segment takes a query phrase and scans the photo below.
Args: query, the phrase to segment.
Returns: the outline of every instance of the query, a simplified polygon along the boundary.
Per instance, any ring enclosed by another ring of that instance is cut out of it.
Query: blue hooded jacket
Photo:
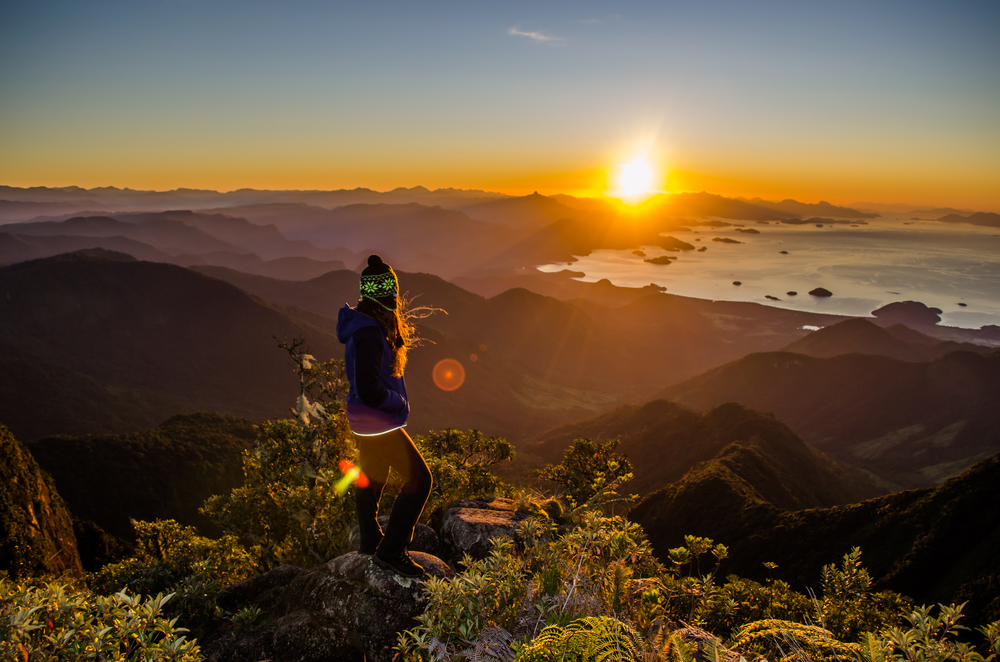
[[[348,421],[353,432],[360,435],[375,435],[405,426],[409,411],[404,378],[392,375],[392,366],[395,352],[388,342],[388,331],[381,323],[346,304],[339,310],[337,326],[337,337],[345,346],[345,369],[350,386],[346,410]],[[388,392],[382,403],[375,407],[364,404],[358,392],[356,374],[357,347],[353,336],[357,331],[367,327],[376,327],[382,342],[382,358],[378,373],[378,384]]]

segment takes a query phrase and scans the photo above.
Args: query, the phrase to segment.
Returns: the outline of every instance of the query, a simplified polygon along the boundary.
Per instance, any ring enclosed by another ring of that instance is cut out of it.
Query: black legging
[[[411,542],[414,528],[432,489],[433,481],[429,468],[403,427],[383,434],[370,436],[355,436],[359,454],[359,466],[369,480],[369,486],[365,488],[355,487],[354,493],[361,543],[360,551],[367,553],[377,552],[379,557],[389,559],[399,557]],[[403,477],[404,482],[392,507],[384,535],[377,521],[378,504],[391,467]]]

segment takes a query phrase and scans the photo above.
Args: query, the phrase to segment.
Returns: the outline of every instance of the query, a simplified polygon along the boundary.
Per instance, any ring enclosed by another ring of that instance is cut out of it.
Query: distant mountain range
[[[979,212],[966,216],[962,216],[958,214],[949,214],[936,219],[941,222],[954,223],[965,223],[996,228],[1000,228],[1000,214],[994,213]]]
[[[292,280],[311,278],[331,270],[345,268],[344,258],[354,263],[354,254],[343,248],[334,250],[318,248],[306,241],[287,240],[274,226],[254,225],[243,219],[218,214],[210,215],[182,211],[145,214],[122,214],[115,216],[72,217],[65,220],[10,224],[0,227],[0,262],[10,264],[76,250],[95,248],[124,252],[138,259],[184,265],[208,264],[235,268],[248,273],[264,274]]]
[[[817,203],[803,203],[789,199],[778,202],[764,200],[756,196],[752,199],[736,198],[741,201],[758,206],[802,216],[816,216],[851,219],[871,219],[881,217],[878,213],[861,211],[852,208],[836,206],[824,201]]]
[[[434,205],[457,205],[481,198],[503,198],[505,194],[451,188],[431,190],[421,186],[410,188],[399,188],[384,192],[363,188],[327,191],[279,191],[244,189],[227,192],[192,189],[177,189],[170,191],[141,191],[111,187],[87,189],[73,186],[57,188],[39,187],[24,188],[0,186],[0,201],[68,205],[74,207],[76,211],[164,211],[174,209],[198,209],[259,204],[301,203],[328,208],[352,204],[402,203],[417,202]],[[11,214],[14,208],[6,209],[0,204],[0,222],[14,220]],[[21,216],[15,220],[28,220],[36,215],[27,217]]]

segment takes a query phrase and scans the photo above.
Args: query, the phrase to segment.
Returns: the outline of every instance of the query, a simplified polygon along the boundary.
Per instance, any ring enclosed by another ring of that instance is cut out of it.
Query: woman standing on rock
[[[353,487],[360,534],[360,553],[372,555],[375,563],[404,577],[420,577],[424,569],[408,556],[406,549],[412,539],[414,527],[430,494],[433,481],[427,465],[404,428],[409,410],[403,374],[413,331],[412,325],[401,314],[396,273],[377,255],[371,255],[360,279],[360,299],[355,309],[346,304],[338,312],[337,337],[345,346],[345,366],[350,388],[347,398],[346,413],[359,450],[359,465],[369,482],[367,488]],[[403,477],[404,483],[392,507],[384,534],[377,520],[378,504],[391,467]]]

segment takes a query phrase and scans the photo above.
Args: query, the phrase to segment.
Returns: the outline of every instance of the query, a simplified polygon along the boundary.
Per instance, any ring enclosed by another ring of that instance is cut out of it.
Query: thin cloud
[[[554,42],[563,41],[562,38],[535,31],[523,31],[516,27],[511,27],[508,32],[511,36],[522,36],[538,42]]]

